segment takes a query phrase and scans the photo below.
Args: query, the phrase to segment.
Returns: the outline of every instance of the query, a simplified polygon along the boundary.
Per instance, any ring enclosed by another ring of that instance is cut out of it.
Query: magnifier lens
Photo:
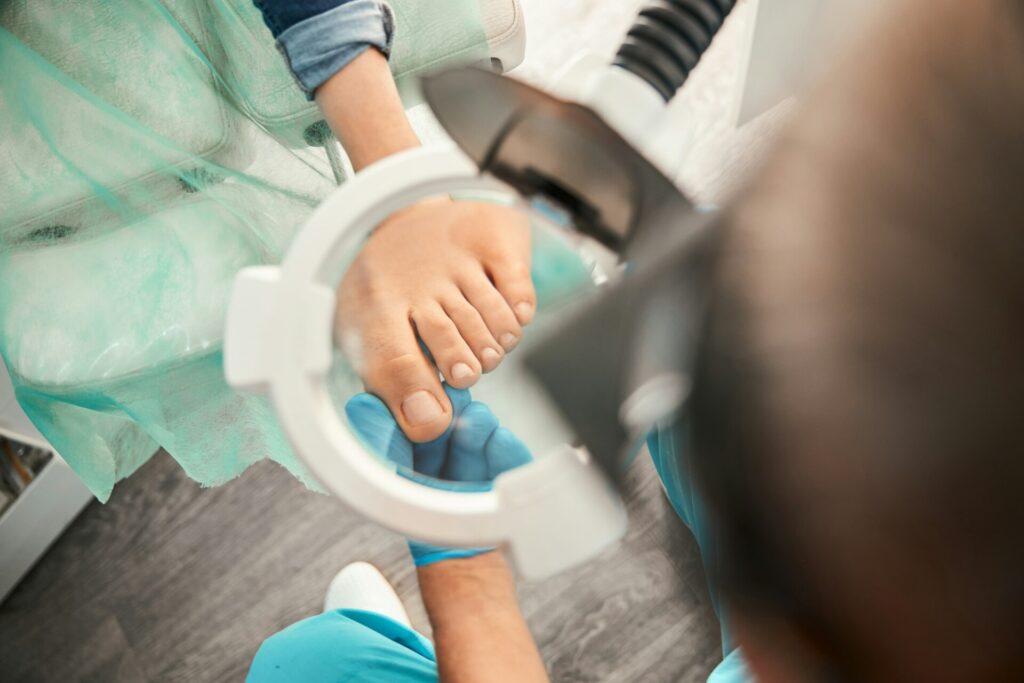
[[[563,318],[566,308],[596,292],[597,285],[615,275],[615,258],[597,243],[581,237],[549,205],[516,203],[506,195],[480,194],[432,197],[394,212],[375,229],[356,253],[345,254],[339,272],[334,330],[336,351],[330,379],[332,401],[343,421],[378,461],[402,477],[444,489],[479,491],[499,472],[540,457],[575,439],[560,413],[522,364],[523,351]]]

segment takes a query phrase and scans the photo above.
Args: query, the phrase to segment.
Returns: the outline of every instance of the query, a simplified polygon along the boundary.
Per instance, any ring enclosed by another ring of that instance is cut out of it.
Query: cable
[[[666,101],[670,101],[696,65],[735,4],[735,0],[652,0],[643,7],[620,47],[613,64],[629,71],[647,82],[658,91]]]

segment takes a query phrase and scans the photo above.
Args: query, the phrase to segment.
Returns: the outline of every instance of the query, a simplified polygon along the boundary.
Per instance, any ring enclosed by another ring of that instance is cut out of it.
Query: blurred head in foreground
[[[1024,623],[1024,4],[1010,0],[887,2],[886,16],[807,99],[776,154],[724,218],[725,244],[693,395],[692,435],[702,483],[722,540],[721,584],[747,658],[762,683],[832,680],[879,681],[1010,681],[1024,677],[1020,624]]]

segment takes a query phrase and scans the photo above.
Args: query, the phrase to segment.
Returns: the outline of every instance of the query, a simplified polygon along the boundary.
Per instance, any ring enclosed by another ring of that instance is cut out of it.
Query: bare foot
[[[438,378],[438,370],[450,386],[468,389],[483,373],[494,369],[522,338],[522,327],[532,320],[537,302],[530,277],[530,230],[526,217],[517,211],[493,204],[432,198],[401,211],[380,226],[369,239],[339,285],[336,326],[340,346],[360,374],[370,392],[379,396],[388,406],[409,439],[419,443],[439,437],[451,422],[452,408]],[[421,347],[420,339],[433,358],[433,363]]]

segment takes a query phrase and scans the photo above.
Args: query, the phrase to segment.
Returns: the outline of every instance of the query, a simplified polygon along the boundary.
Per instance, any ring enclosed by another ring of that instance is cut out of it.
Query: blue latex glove
[[[510,430],[499,426],[498,420],[486,405],[472,400],[468,390],[455,389],[445,385],[455,416],[451,425],[441,437],[430,442],[419,444],[408,440],[383,402],[372,394],[362,393],[349,400],[345,408],[350,424],[368,448],[405,468],[400,474],[421,483],[438,488],[461,490],[490,490],[492,480],[503,472],[530,462],[532,458],[530,451]],[[474,556],[493,549],[449,549],[411,541],[409,545],[416,566],[424,566],[448,559]],[[410,470],[424,477],[408,474]],[[445,486],[445,482],[461,484]]]

